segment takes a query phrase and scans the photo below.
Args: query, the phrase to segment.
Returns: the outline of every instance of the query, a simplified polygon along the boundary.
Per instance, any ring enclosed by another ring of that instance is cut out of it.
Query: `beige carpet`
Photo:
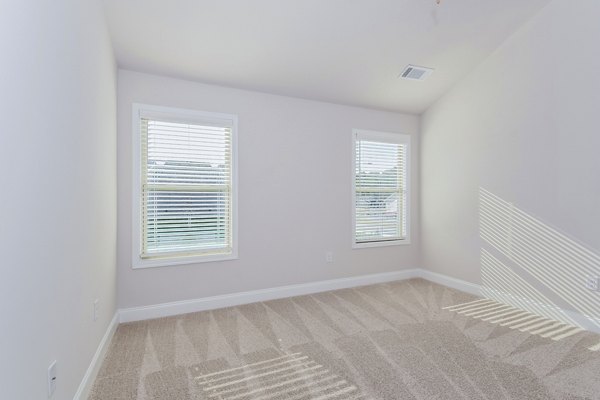
[[[600,336],[582,331],[546,337],[477,318],[478,313],[443,308],[475,301],[475,297],[422,280],[409,281],[361,287],[154,320],[119,325],[93,389],[90,400],[138,399],[287,400],[316,399],[320,400],[353,399],[600,399],[600,351],[592,351],[600,342]]]

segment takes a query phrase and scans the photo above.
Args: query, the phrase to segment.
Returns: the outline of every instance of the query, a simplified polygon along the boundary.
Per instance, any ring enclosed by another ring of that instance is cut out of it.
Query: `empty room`
[[[0,1],[0,174],[3,190],[0,199],[1,288],[0,399],[15,400],[600,400],[600,3],[595,0],[4,0]]]

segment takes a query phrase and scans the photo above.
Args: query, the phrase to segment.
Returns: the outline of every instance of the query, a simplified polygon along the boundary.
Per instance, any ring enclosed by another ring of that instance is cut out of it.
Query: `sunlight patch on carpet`
[[[505,304],[489,299],[481,299],[475,301],[444,307],[445,310],[476,319],[523,332],[557,341],[574,335],[584,331],[581,328],[559,321],[542,316]],[[595,351],[600,350],[594,348],[599,346],[595,346],[589,349]]]
[[[309,398],[315,400],[334,400],[338,399],[367,400],[357,387],[301,353],[293,353],[241,366],[201,375],[194,378],[208,398],[216,400],[240,400],[251,399],[255,400],[286,399],[292,400]]]

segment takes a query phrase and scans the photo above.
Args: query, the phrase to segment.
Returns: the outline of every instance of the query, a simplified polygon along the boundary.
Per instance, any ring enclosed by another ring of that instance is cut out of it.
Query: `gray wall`
[[[36,1],[2,0],[0,16],[0,46],[2,53],[0,80],[0,182],[2,189],[0,200],[0,249],[2,254],[0,288],[0,314],[2,318],[0,333],[0,386],[2,399],[47,399],[46,372],[51,360],[58,360],[58,382],[54,399],[68,399],[73,397],[115,311],[116,281],[116,67],[101,8],[98,2],[72,0]],[[93,300],[100,298],[99,320],[93,322]]]
[[[118,257],[119,307],[126,308],[301,283],[414,268],[418,265],[418,178],[419,120],[416,116],[370,110],[232,89],[126,71],[119,71],[118,118],[118,194],[119,221]],[[239,115],[239,260],[134,270],[131,266],[131,212],[132,102],[235,114]],[[352,128],[358,128],[411,134],[413,139],[412,194],[413,241],[411,245],[352,250],[351,245],[351,186]],[[334,263],[325,263],[325,254],[329,249],[334,252]]]
[[[524,296],[523,286],[530,285],[552,304],[590,314],[600,318],[600,295],[584,290],[584,277],[590,273],[600,274],[600,188],[598,150],[600,146],[600,50],[600,3],[592,0],[554,0],[512,36],[488,59],[424,114],[422,121],[422,265],[430,270],[487,286],[494,286],[494,279],[485,276],[487,262],[482,259],[482,249],[509,268],[507,276],[498,279],[496,290],[508,282],[513,295]],[[492,218],[497,241],[492,244],[482,239],[480,213],[490,214],[482,218]]]

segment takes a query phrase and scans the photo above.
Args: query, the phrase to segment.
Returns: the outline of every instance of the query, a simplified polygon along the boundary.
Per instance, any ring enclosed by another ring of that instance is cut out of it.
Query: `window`
[[[353,247],[369,247],[408,243],[408,231],[409,227],[408,214],[408,173],[410,142],[410,137],[406,135],[358,130],[354,130],[353,135],[354,148],[353,179]]]
[[[133,267],[137,268],[229,259],[236,258],[236,140],[237,116],[217,114],[134,104],[134,158]]]

